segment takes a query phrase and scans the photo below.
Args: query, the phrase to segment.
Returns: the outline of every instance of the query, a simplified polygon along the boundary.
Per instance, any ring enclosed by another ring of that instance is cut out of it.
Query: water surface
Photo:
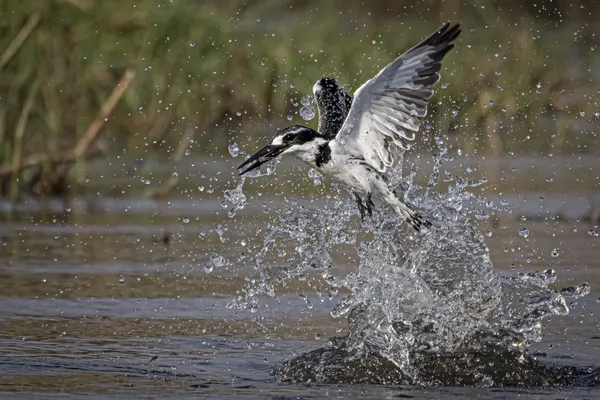
[[[236,263],[207,271],[204,266],[215,253],[233,261],[264,239],[252,235],[258,224],[266,224],[283,205],[281,197],[294,198],[283,183],[297,167],[280,168],[275,186],[257,187],[270,179],[254,180],[248,207],[229,219],[221,206],[222,190],[234,186],[234,178],[228,175],[210,183],[195,178],[194,168],[178,167],[181,180],[190,183],[166,200],[141,197],[135,185],[117,196],[97,196],[91,191],[122,184],[98,177],[98,185],[66,203],[57,199],[42,205],[30,199],[22,203],[17,214],[3,213],[0,236],[0,391],[18,398],[51,395],[66,399],[88,394],[97,397],[150,397],[297,398],[353,397],[446,398],[480,397],[491,398],[595,398],[597,389],[589,386],[559,389],[461,388],[404,388],[370,385],[298,385],[277,383],[270,372],[277,362],[324,345],[325,340],[346,333],[346,320],[332,318],[329,313],[346,292],[331,296],[319,276],[307,276],[276,288],[276,296],[263,299],[258,312],[234,311],[227,306],[257,273]],[[589,233],[599,228],[577,204],[583,199],[594,199],[598,192],[598,177],[589,173],[590,159],[525,159],[477,160],[478,169],[487,171],[489,181],[482,192],[498,201],[505,199],[513,207],[508,211],[499,211],[491,218],[477,222],[479,231],[491,233],[486,239],[496,270],[511,274],[554,268],[558,274],[557,287],[589,282],[593,293],[570,304],[571,314],[546,320],[542,340],[530,350],[546,363],[594,369],[600,366],[599,296],[600,278],[600,238]],[[315,208],[327,203],[328,186],[313,187],[312,178],[297,179],[299,203]],[[346,244],[332,254],[336,274],[345,275],[355,269],[356,249]],[[557,219],[551,209],[570,204],[581,219]],[[152,169],[134,173],[131,181],[139,181],[137,174],[146,174],[157,180],[171,172]],[[201,171],[205,178],[234,163],[227,160]],[[518,234],[523,226],[530,232],[526,238]],[[206,192],[209,184],[214,186],[212,195]],[[105,177],[115,165],[106,166]],[[522,173],[511,172],[514,164]],[[568,163],[572,168],[556,169]],[[12,206],[1,203],[4,210]]]

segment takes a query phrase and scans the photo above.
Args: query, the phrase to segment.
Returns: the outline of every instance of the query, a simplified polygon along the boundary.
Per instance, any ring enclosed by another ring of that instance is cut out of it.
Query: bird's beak
[[[267,162],[281,154],[288,146],[286,145],[275,145],[269,144],[260,150],[245,161],[238,167],[238,170],[246,167],[244,170],[240,171],[240,175],[243,175],[248,172],[257,168],[261,165]]]

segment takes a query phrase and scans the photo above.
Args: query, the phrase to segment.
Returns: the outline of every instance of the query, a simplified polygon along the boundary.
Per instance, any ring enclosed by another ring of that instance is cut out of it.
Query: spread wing
[[[433,95],[432,86],[440,80],[441,60],[453,46],[452,41],[461,33],[459,24],[452,26],[446,21],[436,32],[419,44],[401,55],[358,89],[354,94],[354,99],[347,118],[335,139],[342,151],[352,156],[363,158],[378,171],[383,172],[395,162],[409,146],[420,126],[421,120],[426,116],[428,101]]]

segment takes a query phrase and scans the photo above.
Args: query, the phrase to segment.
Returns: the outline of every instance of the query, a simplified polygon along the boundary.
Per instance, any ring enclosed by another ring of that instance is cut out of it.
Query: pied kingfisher
[[[372,216],[372,196],[387,204],[418,231],[423,225],[428,227],[432,224],[397,197],[388,185],[385,172],[409,149],[422,120],[427,114],[427,103],[433,94],[432,86],[440,80],[441,59],[454,47],[452,43],[461,32],[459,24],[452,26],[447,21],[434,33],[422,42],[401,55],[355,91],[353,100],[332,78],[322,78],[314,85],[313,90],[319,109],[319,132],[304,126],[294,125],[278,131],[272,142],[250,157],[238,167],[242,175],[283,154],[292,154],[325,175],[329,176],[354,196],[363,220],[366,212]]]

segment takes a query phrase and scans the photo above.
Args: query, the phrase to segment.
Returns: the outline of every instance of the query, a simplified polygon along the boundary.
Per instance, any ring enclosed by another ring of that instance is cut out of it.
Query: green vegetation
[[[427,140],[449,133],[451,143],[467,152],[570,152],[581,149],[598,149],[597,138],[600,57],[594,30],[599,9],[591,0],[572,5],[549,0],[523,5],[519,1],[477,2],[464,6],[457,1],[381,1],[358,6],[342,1],[298,1],[96,0],[6,0],[0,3],[0,193],[18,194],[21,177],[35,192],[60,191],[73,163],[79,165],[77,177],[84,177],[84,157],[107,152],[144,156],[150,153],[179,158],[192,139],[194,154],[222,154],[231,140],[242,144],[274,132],[269,122],[284,123],[292,114],[296,123],[302,122],[297,113],[301,97],[310,93],[312,85],[320,76],[333,75],[351,91],[410,46],[431,32],[445,19],[462,21],[464,31],[456,51],[446,59],[441,86],[430,112]],[[120,83],[128,86],[109,101]],[[21,174],[22,166],[35,166]]]

